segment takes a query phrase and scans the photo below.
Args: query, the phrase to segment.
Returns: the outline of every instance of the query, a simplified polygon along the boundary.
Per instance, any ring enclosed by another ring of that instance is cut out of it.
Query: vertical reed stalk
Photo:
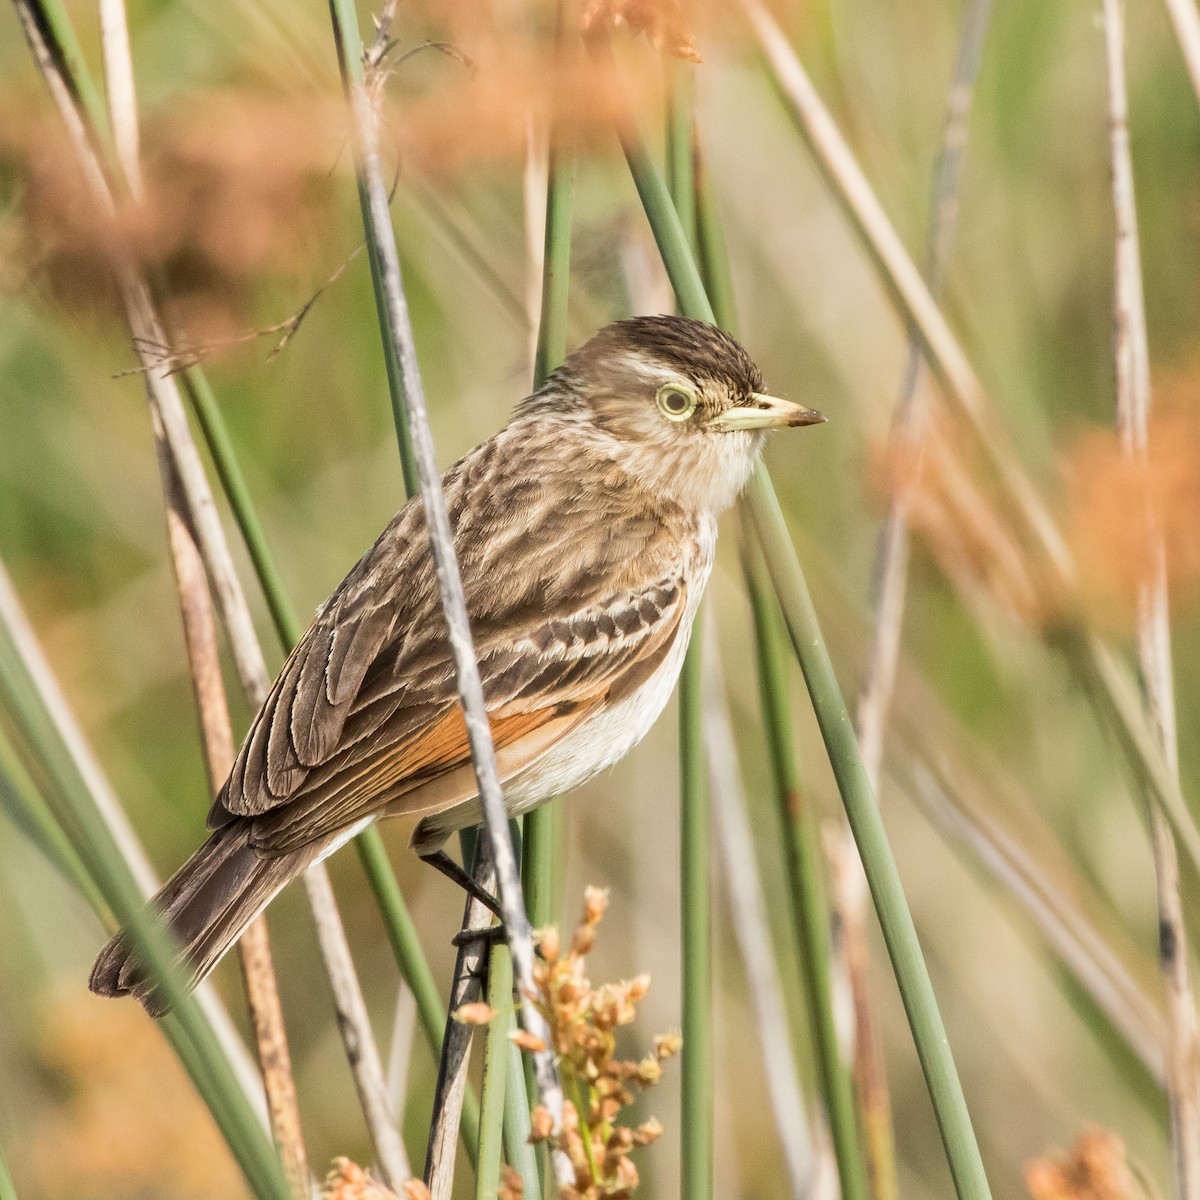
[[[432,1110],[423,1178],[434,1200],[449,1200],[453,1188],[456,1144],[467,1082],[467,1074],[474,1027],[457,1020],[454,1015],[461,1006],[478,999],[488,958],[487,946],[483,939],[463,939],[460,944],[455,965],[447,1019]],[[465,903],[462,927],[464,934],[485,929],[492,924],[493,916],[487,908],[472,897],[468,897]],[[495,889],[496,876],[487,853],[487,841],[478,842],[472,874],[480,886],[490,891]]]
[[[509,1011],[512,999],[512,965],[507,946],[497,945],[491,948],[488,966],[487,1002],[495,1013],[488,1026],[485,1042],[481,1104],[481,1129],[474,1192],[475,1200],[495,1200],[498,1189],[504,1139],[502,1134],[506,1104],[506,1092],[509,1088],[509,1033],[511,1026]],[[522,1076],[518,1075],[511,1082],[513,1090],[523,1091]]]
[[[217,644],[217,636],[203,560],[186,514],[181,483],[159,422],[155,419],[155,447],[186,646],[198,714],[210,794],[215,795],[233,765],[234,745]],[[290,1187],[296,1196],[305,1196],[311,1187],[289,1051],[264,917],[251,924],[239,954],[272,1128]],[[129,194],[138,202],[143,198],[136,91],[124,0],[101,0],[100,12],[106,98],[119,168]]]
[[[1122,0],[1103,0],[1114,213],[1114,307],[1117,429],[1129,459],[1147,473],[1151,380],[1130,142],[1124,56],[1124,8]],[[1175,1193],[1179,1200],[1198,1200],[1200,1187],[1200,1046],[1184,924],[1177,853],[1170,825],[1152,801],[1148,807],[1158,909],[1159,955],[1165,986],[1168,1033],[1166,1063],[1171,1122]],[[1143,523],[1146,569],[1137,591],[1137,656],[1148,717],[1176,784],[1179,774],[1165,551],[1157,520],[1147,497]]]
[[[682,1023],[683,1047],[681,1055],[681,1193],[696,1200],[708,1200],[714,1192],[713,1147],[714,1062],[712,952],[712,809],[709,801],[702,698],[702,637],[695,632],[703,627],[703,608],[695,619],[678,686],[678,709],[680,757],[680,875]],[[695,247],[697,230],[692,99],[693,77],[691,65],[666,58],[663,63],[667,78],[666,137],[667,185],[688,247]]]
[[[787,1009],[770,934],[767,906],[739,769],[738,753],[715,636],[710,623],[705,629],[704,690],[705,736],[717,848],[724,867],[731,919],[745,970],[745,982],[763,1057],[763,1067],[792,1199],[800,1200],[819,1193],[818,1174],[806,1105],[792,1048]]]
[[[842,1059],[833,1004],[830,916],[822,885],[822,862],[814,817],[803,797],[792,747],[792,727],[781,640],[769,597],[769,581],[748,529],[743,529],[743,565],[754,618],[761,704],[773,771],[780,836],[788,878],[793,928],[799,951],[825,1107],[843,1200],[866,1200],[867,1189],[860,1151],[850,1073]],[[703,279],[719,325],[733,331],[736,311],[726,254],[711,184],[703,170],[703,157],[697,154],[697,192]]]
[[[945,1029],[871,784],[860,756],[850,720],[802,572],[789,540],[786,523],[765,471],[760,469],[751,485],[747,500],[797,658],[800,662],[867,878],[929,1091],[959,1200],[986,1200],[990,1192]]]
[[[960,1200],[986,1200],[990,1192],[941,1015],[870,782],[865,773],[849,717],[800,566],[765,468],[758,468],[746,494],[750,511],[804,676],[869,883]],[[622,123],[622,143],[633,179],[681,307],[687,314],[713,323],[714,313],[666,186],[631,117]],[[601,58],[608,52],[603,43],[595,43],[592,51]]]
[[[341,71],[353,119],[355,156],[365,228],[376,287],[379,320],[400,368],[396,406],[402,403],[420,481],[420,490],[436,571],[491,857],[496,871],[500,902],[519,989],[523,1026],[546,1047],[534,1056],[539,1098],[549,1111],[556,1130],[561,1126],[563,1102],[545,1020],[534,1004],[532,936],[502,793],[456,555],[433,445],[378,149],[377,114],[363,84],[362,50],[356,15],[349,0],[331,0],[330,8]],[[569,1160],[560,1152],[554,1154],[556,1177],[566,1184],[574,1177]]]
[[[820,1080],[844,1200],[866,1200],[869,1194],[863,1163],[849,1066],[843,1058],[835,1019],[829,908],[822,881],[824,863],[815,816],[804,794],[794,756],[782,639],[761,554],[753,543],[751,531],[745,529],[743,540],[746,579],[753,613],[761,705],[776,796],[789,895]]]

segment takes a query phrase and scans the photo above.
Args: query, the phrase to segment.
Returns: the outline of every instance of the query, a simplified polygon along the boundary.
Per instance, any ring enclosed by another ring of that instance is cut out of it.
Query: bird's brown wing
[[[254,723],[209,818],[215,828],[235,817],[254,817],[253,843],[265,854],[284,853],[348,827],[384,806],[403,809],[403,795],[469,762],[469,753],[420,504],[409,504],[397,517],[330,600],[288,660]],[[685,566],[678,541],[660,520],[600,513],[605,537],[597,549],[580,548],[581,519],[539,501],[537,476],[516,460],[507,492],[503,472],[481,470],[477,458],[498,448],[487,443],[446,475],[446,486],[494,739],[509,774],[523,765],[523,749],[540,754],[599,705],[648,678],[678,634],[685,605]],[[507,564],[494,560],[504,545],[520,548]]]

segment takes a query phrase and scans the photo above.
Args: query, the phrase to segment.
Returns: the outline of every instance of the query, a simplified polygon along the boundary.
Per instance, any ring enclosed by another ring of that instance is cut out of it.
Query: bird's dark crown
[[[608,325],[571,355],[556,374],[566,383],[576,382],[614,356],[633,353],[668,366],[699,385],[709,381],[723,386],[732,397],[747,396],[764,390],[763,378],[757,366],[739,343],[724,331],[704,322],[682,316],[658,315],[627,318]]]

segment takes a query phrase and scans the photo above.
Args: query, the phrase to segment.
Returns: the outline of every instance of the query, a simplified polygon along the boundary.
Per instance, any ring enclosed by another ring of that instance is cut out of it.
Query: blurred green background
[[[1164,1101],[1012,899],[926,811],[919,784],[930,762],[952,763],[964,789],[1076,901],[1155,996],[1153,878],[1136,790],[1061,660],[1000,608],[968,604],[918,547],[883,805],[997,1196],[1021,1195],[1024,1166],[1094,1123],[1113,1129],[1162,1189],[1169,1181]],[[55,120],[11,10],[0,21],[0,550],[71,701],[155,863],[165,876],[198,844],[207,800],[144,399],[124,325],[104,296],[84,225],[70,226],[70,162],[53,138]],[[997,404],[1000,419],[1086,565],[1105,552],[1071,473],[1112,426],[1112,230],[1103,50],[1096,3],[996,3],[973,110],[946,308]],[[871,566],[882,507],[878,461],[905,364],[905,330],[732,13],[714,6],[697,13],[699,130],[729,239],[743,339],[776,392],[823,409],[828,426],[775,441],[767,451],[848,697],[856,693],[868,641]],[[357,244],[361,227],[346,146],[316,118],[303,145],[306,107],[337,103],[336,67],[326,10],[319,3],[132,1],[129,12],[147,155],[184,209],[183,228],[155,232],[181,323],[203,341],[277,323],[300,306]],[[23,1198],[239,1195],[240,1180],[182,1075],[137,1009],[88,996],[85,975],[102,938],[98,923],[6,815],[0,815],[0,1136]],[[361,256],[324,292],[286,348],[269,360],[273,337],[215,350],[206,365],[297,608],[309,612],[328,594],[404,498],[366,262]],[[439,454],[446,465],[497,428],[530,384],[529,245],[520,139],[489,154],[402,154],[394,213]],[[915,259],[924,261],[930,185],[963,6],[945,0],[809,0],[775,7]],[[573,917],[587,882],[613,889],[592,978],[652,973],[655,985],[630,1036],[631,1053],[679,1021],[675,724],[666,716],[634,755],[569,800],[565,912]],[[1200,112],[1162,6],[1146,2],[1128,11],[1132,140],[1156,395],[1200,435]],[[610,318],[670,304],[651,239],[616,148],[597,130],[578,163],[571,345]],[[271,926],[312,1161],[370,1156],[304,906],[290,890],[271,909]],[[718,1195],[787,1195],[756,1034],[718,870]],[[712,590],[765,890],[806,1081],[813,1073],[758,722],[749,617],[732,537],[726,536]],[[874,976],[887,1047],[903,1196],[947,1195],[949,1183],[926,1094],[881,945]],[[390,1041],[398,974],[353,853],[337,856],[332,871],[382,1044]],[[546,22],[540,7],[499,0],[482,7],[430,3],[399,16],[401,50],[438,36],[485,62],[497,29],[508,37]],[[1182,570],[1173,617],[1184,795],[1200,786],[1200,637],[1195,576]],[[448,982],[461,897],[407,853],[405,828],[383,828],[440,983]],[[461,63],[429,51],[402,64],[391,84],[395,127],[433,98],[450,106],[469,77]],[[646,1197],[677,1195],[677,1069],[646,1101],[668,1133],[640,1158]],[[832,822],[840,805],[797,679],[797,733],[808,792]],[[420,1162],[434,1063],[416,1038],[404,1129]],[[1126,607],[1101,589],[1086,609],[1123,646],[1132,626]],[[95,6],[70,3],[89,62],[100,73]],[[224,964],[217,979],[235,1015],[241,1012],[236,966]],[[1183,496],[1195,495],[1197,454],[1182,445]],[[264,645],[282,661],[262,603],[250,585]]]

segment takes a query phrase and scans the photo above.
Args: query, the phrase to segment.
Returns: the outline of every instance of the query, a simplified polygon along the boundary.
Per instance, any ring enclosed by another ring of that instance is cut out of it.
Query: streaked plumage
[[[507,804],[518,813],[579,784],[618,760],[644,735],[671,695],[712,562],[717,518],[746,483],[764,436],[754,425],[812,423],[820,415],[763,396],[760,372],[737,343],[711,327],[679,317],[637,318],[608,327],[568,359],[542,390],[519,404],[509,424],[450,468],[443,479]],[[418,853],[432,853],[454,831],[481,819],[420,500],[406,504],[326,603],[283,668],[209,814],[210,839],[171,879],[156,900],[178,937],[194,981],[202,977],[285,883],[380,815],[419,816],[412,842]],[[154,1012],[160,1003],[121,934],[100,955],[91,978],[92,989],[108,996],[132,991]]]

